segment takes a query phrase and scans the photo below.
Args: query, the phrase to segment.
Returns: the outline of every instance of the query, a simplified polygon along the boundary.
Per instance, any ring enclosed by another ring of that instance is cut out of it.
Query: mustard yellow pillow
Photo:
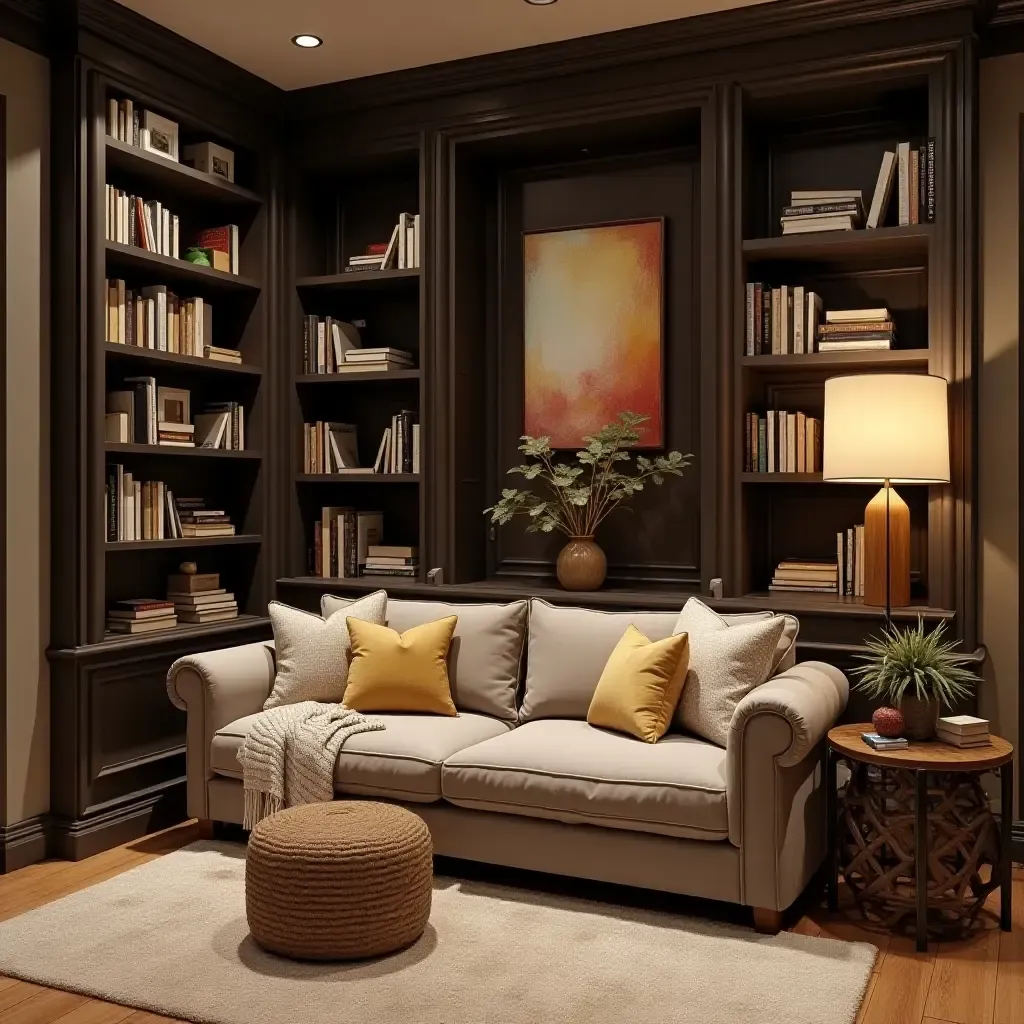
[[[452,701],[446,659],[458,617],[454,615],[412,628],[401,634],[390,628],[352,617],[347,618],[351,644],[351,656],[344,704],[357,711],[418,712],[457,716],[458,712]]]
[[[649,743],[655,743],[667,732],[681,695],[689,663],[688,634],[682,633],[653,643],[631,623],[608,659],[589,707],[587,720],[590,725],[627,733]]]

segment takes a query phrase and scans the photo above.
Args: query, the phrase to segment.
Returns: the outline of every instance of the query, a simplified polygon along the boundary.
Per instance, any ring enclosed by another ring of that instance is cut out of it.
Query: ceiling
[[[560,0],[548,6],[534,6],[519,0],[235,0],[119,0],[128,7],[284,89],[288,90],[610,31],[760,3],[766,0]],[[323,47],[303,51],[289,41],[297,33],[313,33],[325,39]]]

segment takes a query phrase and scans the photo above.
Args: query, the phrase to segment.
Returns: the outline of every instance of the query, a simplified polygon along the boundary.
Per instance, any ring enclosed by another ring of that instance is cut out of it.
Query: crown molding
[[[45,0],[0,0],[0,36],[17,45],[45,54],[48,50],[47,11]]]
[[[375,107],[486,89],[601,70],[608,67],[642,63],[690,54],[762,43],[769,40],[843,30],[884,21],[932,15],[964,15],[966,28],[985,21],[994,0],[775,0],[777,1],[569,40],[484,55],[286,92],[286,109],[293,118],[318,117],[357,108]]]
[[[994,27],[1024,23],[1024,0],[1001,0],[997,6],[990,23]]]
[[[989,57],[1024,52],[1024,0],[1001,0],[981,37],[981,57]]]

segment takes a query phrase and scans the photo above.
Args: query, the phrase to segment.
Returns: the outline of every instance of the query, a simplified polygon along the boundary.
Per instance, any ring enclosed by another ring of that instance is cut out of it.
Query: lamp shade
[[[920,374],[863,374],[831,378],[825,381],[823,441],[823,478],[830,481],[875,483],[879,482],[932,484],[950,482],[947,380],[940,377]]]

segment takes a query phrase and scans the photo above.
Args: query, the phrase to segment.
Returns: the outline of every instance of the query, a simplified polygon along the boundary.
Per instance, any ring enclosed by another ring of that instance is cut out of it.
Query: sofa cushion
[[[441,788],[446,801],[470,808],[696,839],[720,840],[728,838],[725,750],[692,737],[671,735],[653,744],[573,720],[550,719],[532,722],[449,756],[442,767]]]
[[[347,739],[339,754],[334,773],[335,792],[381,797],[416,802],[431,802],[441,799],[440,767],[445,758],[460,750],[504,733],[510,728],[510,724],[485,716],[465,713],[457,717],[426,716],[411,714],[379,714],[373,716],[386,723],[383,731],[358,734]],[[214,735],[211,746],[210,767],[218,775],[241,780],[242,774],[237,752],[256,715],[249,715],[226,726]]]
[[[516,698],[526,637],[528,604],[525,600],[504,604],[468,604],[415,600],[388,599],[388,625],[399,632],[453,614],[458,618],[448,656],[448,671],[453,701],[459,710],[482,713],[511,722],[518,720]],[[320,604],[324,618],[351,605],[352,601],[325,594]]]

